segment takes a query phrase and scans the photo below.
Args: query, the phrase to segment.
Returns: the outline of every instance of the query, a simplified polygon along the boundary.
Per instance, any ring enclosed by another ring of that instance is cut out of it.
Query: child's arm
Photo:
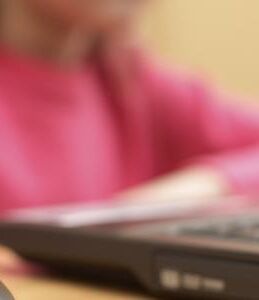
[[[254,109],[239,105],[233,105],[226,94],[220,93],[198,80],[186,76],[150,71],[147,80],[149,87],[153,87],[152,91],[153,99],[153,111],[156,122],[155,126],[159,126],[158,132],[167,139],[166,143],[170,147],[165,151],[173,154],[167,159],[166,164],[173,169],[176,165],[180,167],[179,171],[171,173],[146,185],[132,190],[124,194],[125,198],[146,199],[169,199],[185,197],[207,197],[232,193],[259,193],[259,107]],[[156,155],[163,157],[164,153],[160,152]]]
[[[147,201],[162,201],[179,200],[188,198],[197,199],[204,199],[206,202],[209,198],[213,199],[218,196],[229,194],[231,189],[223,177],[214,170],[209,168],[199,167],[189,167],[181,170],[161,177],[146,184],[133,188],[118,195],[118,199],[129,200],[132,202]]]

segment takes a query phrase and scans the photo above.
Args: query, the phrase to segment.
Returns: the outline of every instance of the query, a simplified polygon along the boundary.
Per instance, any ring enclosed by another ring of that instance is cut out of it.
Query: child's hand
[[[205,201],[209,198],[213,199],[218,196],[222,196],[226,195],[230,192],[230,188],[222,177],[214,171],[206,168],[197,168],[195,167],[180,171],[172,175],[165,176],[142,186],[137,187],[118,195],[118,198],[124,200],[132,202],[145,201],[171,201],[189,198],[204,198]]]

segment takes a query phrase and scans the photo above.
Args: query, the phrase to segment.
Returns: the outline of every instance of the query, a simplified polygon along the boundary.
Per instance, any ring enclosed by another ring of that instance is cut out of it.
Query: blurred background
[[[154,0],[147,11],[146,17],[141,25],[144,36],[148,44],[166,59],[172,63],[182,64],[193,67],[198,71],[205,72],[222,85],[236,92],[259,97],[259,0]]]

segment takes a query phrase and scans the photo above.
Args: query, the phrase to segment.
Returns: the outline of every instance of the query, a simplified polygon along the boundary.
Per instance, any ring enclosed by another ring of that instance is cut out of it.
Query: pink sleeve
[[[201,164],[215,168],[224,175],[232,187],[234,192],[243,193],[259,193],[259,108],[250,108],[246,105],[239,105],[240,101],[233,101],[228,98],[233,98],[214,89],[207,84],[188,75],[173,74],[169,72],[162,71],[149,71],[149,85],[152,92],[156,132],[157,140],[160,144],[167,145],[160,149],[159,155],[167,158],[163,163],[174,167],[180,167],[193,164],[194,165]]]

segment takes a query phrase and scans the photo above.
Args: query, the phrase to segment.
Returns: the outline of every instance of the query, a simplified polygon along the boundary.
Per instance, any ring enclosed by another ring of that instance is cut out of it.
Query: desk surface
[[[140,294],[121,291],[101,286],[88,284],[89,283],[76,283],[54,278],[49,278],[45,275],[40,275],[40,273],[34,272],[26,269],[26,265],[8,251],[4,249],[0,249],[0,280],[3,281],[13,294],[16,300],[35,300],[33,299],[42,300],[83,300],[88,299],[99,300],[115,300],[119,299],[130,300],[146,300],[151,299]]]

